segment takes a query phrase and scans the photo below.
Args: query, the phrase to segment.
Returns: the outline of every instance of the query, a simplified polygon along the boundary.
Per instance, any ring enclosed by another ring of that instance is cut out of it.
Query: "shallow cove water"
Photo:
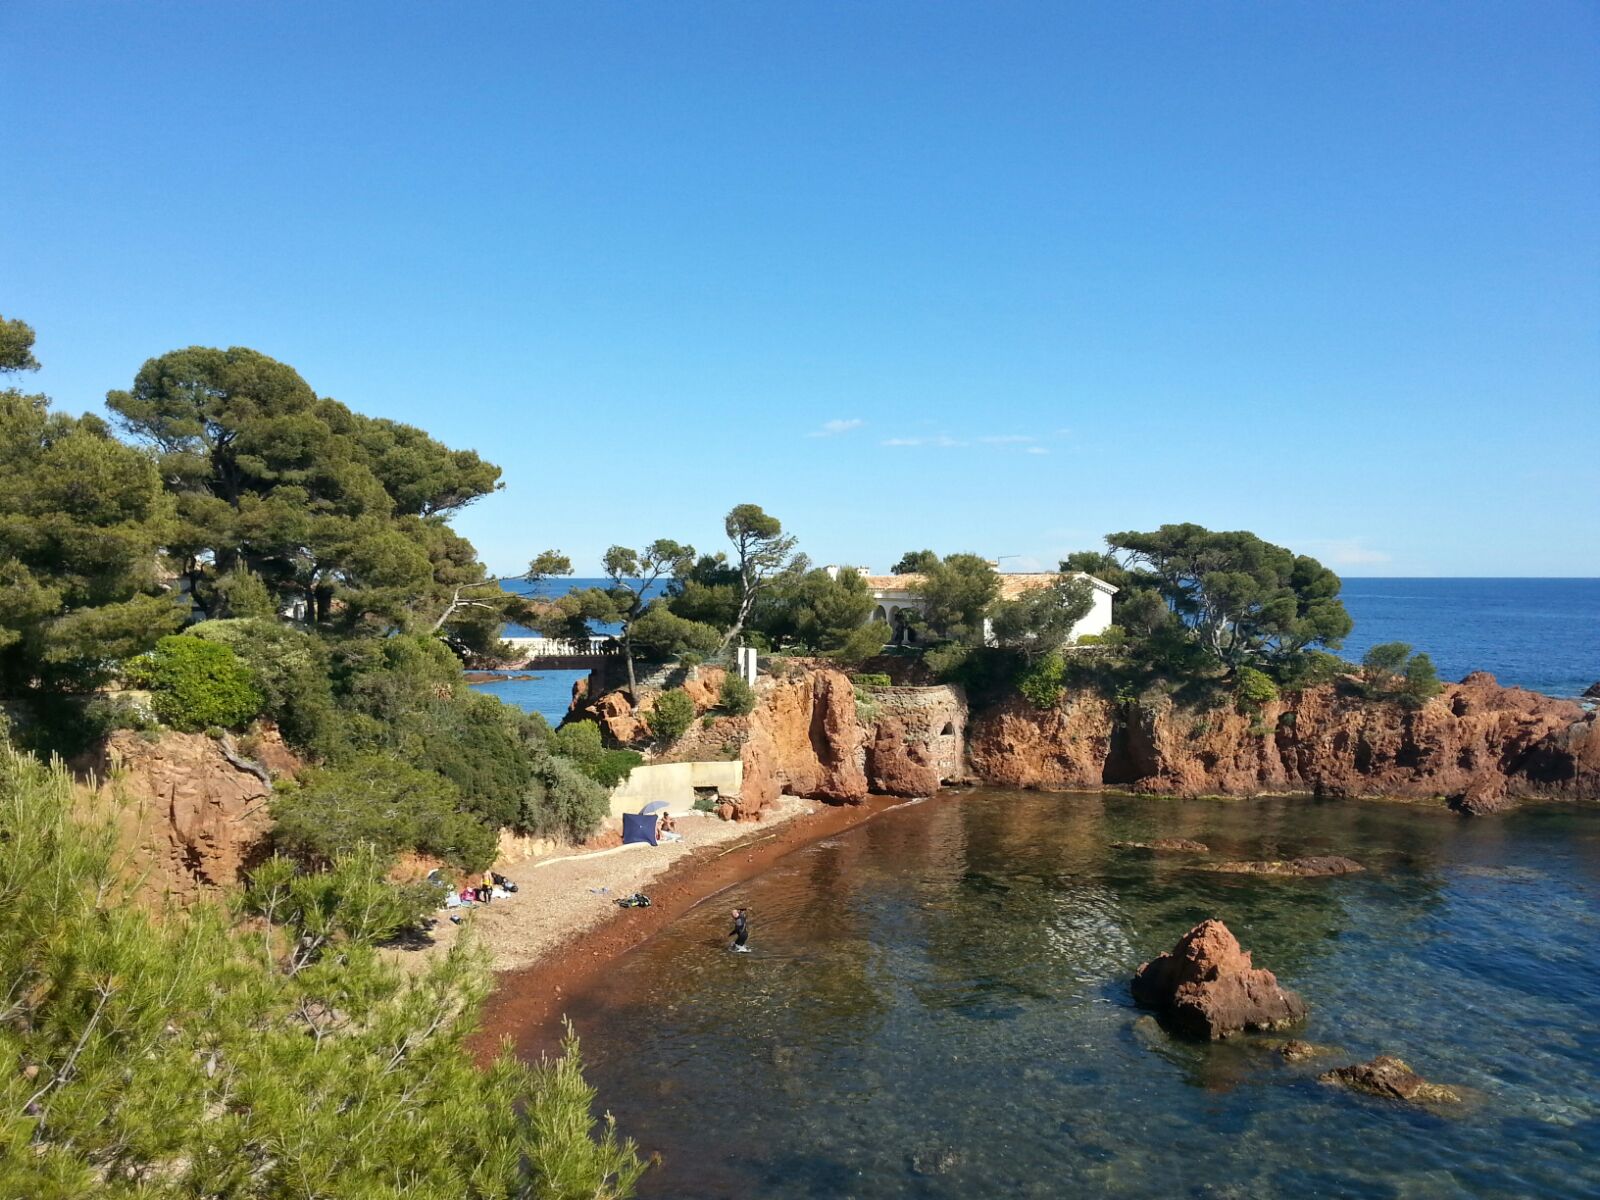
[[[572,1005],[591,1079],[625,1131],[665,1161],[641,1186],[643,1197],[1303,1196],[1600,1196],[1600,812],[1554,807],[1471,823],[1439,810],[1375,803],[1296,800],[1195,801],[983,790],[914,804],[810,848],[691,912],[617,964],[600,987]],[[1173,1040],[1129,1000],[1131,971],[1206,916],[1217,916],[1313,1010],[1295,1036],[1341,1049],[1336,1056],[1290,1067],[1258,1036],[1214,1045]],[[1414,1109],[1316,1083],[1317,1071],[1394,1052],[1427,1077],[1465,1090],[1469,1101],[1450,1115]],[[1197,861],[1333,853],[1363,861],[1366,874],[1302,880],[1204,873]],[[1181,835],[1208,843],[1211,856],[1155,855],[1110,844]],[[750,906],[753,954],[724,952],[729,907]]]

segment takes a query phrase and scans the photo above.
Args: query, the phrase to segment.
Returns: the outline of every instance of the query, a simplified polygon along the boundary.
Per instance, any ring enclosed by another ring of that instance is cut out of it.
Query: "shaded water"
[[[647,1197],[1291,1196],[1600,1196],[1600,813],[1549,808],[1482,823],[1390,804],[1296,800],[1198,802],[984,790],[909,806],[788,858],[770,872],[701,906],[616,965],[602,988],[573,1009],[594,1083],[627,1132],[666,1158],[641,1191]],[[1126,983],[1134,968],[1205,916],[1223,917],[1248,949],[1313,1006],[1301,1037],[1342,1048],[1340,1057],[1291,1068],[1254,1038],[1217,1046],[1173,1041],[1130,1003]],[[1317,1084],[1318,1069],[1395,1052],[1428,1077],[1468,1089],[1470,1102],[1452,1116],[1414,1110]],[[1344,853],[1370,866],[1364,875],[1301,881],[1196,872],[1185,859],[1111,848],[1110,842],[1192,836],[1227,858]],[[730,904],[751,906],[753,954],[738,957],[721,950]]]

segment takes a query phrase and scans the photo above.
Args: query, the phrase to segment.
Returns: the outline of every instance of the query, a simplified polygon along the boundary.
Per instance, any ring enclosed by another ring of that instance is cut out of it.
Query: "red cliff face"
[[[1080,788],[1109,784],[1178,795],[1303,791],[1332,795],[1380,795],[1414,798],[1449,797],[1466,811],[1491,811],[1512,799],[1539,796],[1600,800],[1600,739],[1595,716],[1574,703],[1499,685],[1486,673],[1476,673],[1416,710],[1339,694],[1330,684],[1269,705],[1259,716],[1240,714],[1227,705],[1191,711],[1166,700],[1122,711],[1099,697],[1073,697],[1057,709],[1042,713],[1016,700],[973,721],[968,752],[975,772],[989,782],[1025,787]]]
[[[271,787],[254,772],[230,760],[221,743],[207,735],[165,732],[154,741],[132,731],[117,731],[107,741],[95,774],[110,780],[101,786],[117,807],[120,838],[146,893],[186,902],[213,888],[236,885],[242,870],[259,856],[272,823],[268,807]],[[301,765],[272,728],[258,734],[247,747],[251,760],[271,775],[293,774]]]

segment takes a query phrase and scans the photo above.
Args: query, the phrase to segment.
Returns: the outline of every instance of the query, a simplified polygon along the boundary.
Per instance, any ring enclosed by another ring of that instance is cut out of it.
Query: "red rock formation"
[[[834,801],[858,801],[869,793],[860,753],[862,731],[856,715],[854,690],[847,676],[837,670],[823,669],[784,679],[762,679],[759,688],[760,706],[747,720],[747,735],[742,749],[743,771],[740,817],[753,816],[783,792]]]
[[[886,716],[878,721],[867,754],[867,778],[873,792],[898,796],[929,796],[938,790],[941,784],[940,773],[934,763],[926,742],[909,738],[903,720],[896,716]]]
[[[970,728],[969,756],[976,773],[991,782],[1016,786],[1070,789],[1111,784],[1176,795],[1241,794],[1281,791],[1430,798],[1503,793],[1512,798],[1542,796],[1600,799],[1600,740],[1595,716],[1574,703],[1499,685],[1487,674],[1475,673],[1416,710],[1343,693],[1336,685],[1319,686],[1271,704],[1258,717],[1237,713],[1230,704],[1199,710],[1176,707],[1169,698],[1123,710],[1099,696],[1075,696],[1058,708],[1041,713],[1019,699],[982,715]]]
[[[1183,936],[1172,951],[1139,967],[1131,988],[1137,1004],[1162,1010],[1177,1031],[1212,1039],[1224,1038],[1242,1030],[1280,1029],[1304,1017],[1307,1007],[1296,994],[1281,988],[1272,972],[1252,967],[1251,957],[1220,920],[1203,921]]]
[[[104,792],[120,806],[118,812],[121,841],[149,894],[187,901],[209,889],[237,883],[241,870],[259,855],[271,823],[267,802],[272,789],[257,775],[230,762],[217,741],[205,735],[167,732],[153,741],[131,730],[112,733],[95,768]],[[255,761],[281,774],[299,770],[299,762],[282,743],[275,729],[267,728],[248,747]]]

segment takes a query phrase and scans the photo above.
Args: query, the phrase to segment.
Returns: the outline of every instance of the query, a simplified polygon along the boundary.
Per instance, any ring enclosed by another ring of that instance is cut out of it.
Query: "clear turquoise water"
[[[642,1191],[646,1197],[1315,1196],[1429,1197],[1600,1196],[1600,812],[1554,808],[1473,823],[1436,811],[1373,803],[1292,801],[1199,802],[987,790],[906,807],[784,860],[776,869],[697,908],[618,964],[600,989],[572,1006],[594,1083],[627,1132],[665,1157]],[[1126,984],[1134,968],[1204,917],[1218,916],[1313,1009],[1300,1035],[1341,1051],[1311,1066],[1288,1067],[1256,1037],[1217,1046],[1172,1040],[1130,1002]],[[1193,836],[1229,858],[1342,852],[1370,866],[1362,875],[1305,881],[1199,873],[1184,860],[1111,847],[1113,840]],[[1446,1115],[1349,1094],[1315,1082],[1315,1071],[1381,1052],[1397,1053],[1428,1077],[1464,1088],[1470,1101]],[[721,949],[730,904],[751,906],[754,954],[734,957]]]

